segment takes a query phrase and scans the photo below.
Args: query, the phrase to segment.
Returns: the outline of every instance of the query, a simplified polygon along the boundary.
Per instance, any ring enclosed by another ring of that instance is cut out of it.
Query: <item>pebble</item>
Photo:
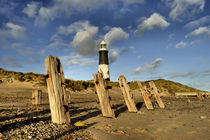
[[[200,119],[207,119],[207,116],[200,116]]]
[[[74,131],[76,132],[66,133],[66,132],[70,131],[76,127],[74,125],[68,124],[59,125],[51,123],[50,113],[43,113],[45,114],[38,113],[34,114],[36,115],[30,115],[35,113],[34,112],[42,111],[50,108],[48,107],[39,107],[27,106],[24,108],[13,107],[13,111],[10,111],[9,115],[11,116],[15,116],[15,117],[9,117],[3,121],[0,122],[0,126],[4,128],[5,129],[0,132],[0,140],[3,139],[32,139],[36,140],[45,139],[73,139],[84,140],[88,140],[89,138],[88,134],[84,134],[83,130]],[[7,111],[2,111],[0,115],[2,116],[6,116]],[[20,117],[16,116],[17,112],[18,109],[18,113],[19,114],[23,115]],[[0,108],[2,110],[7,109],[3,108]],[[7,110],[9,109],[8,107]],[[48,119],[45,118],[50,118]]]

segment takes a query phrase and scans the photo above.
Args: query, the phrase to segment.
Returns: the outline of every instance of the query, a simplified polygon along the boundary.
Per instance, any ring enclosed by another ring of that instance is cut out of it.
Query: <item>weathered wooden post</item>
[[[32,105],[40,105],[41,103],[42,94],[42,90],[32,90]]]
[[[51,118],[53,123],[57,123],[59,124],[66,123],[70,123],[70,116],[68,110],[68,106],[66,94],[64,76],[63,69],[59,58],[51,56],[47,56],[45,60],[46,69],[47,77],[47,83],[49,99],[51,114]]]
[[[67,96],[67,103],[70,104],[70,96],[71,98],[70,94],[65,95]]]
[[[129,91],[130,91],[130,88],[127,83],[126,79],[122,74],[118,79],[120,87],[122,91],[125,102],[128,108],[128,111],[131,112],[136,112],[138,111],[136,107],[135,103],[132,96],[131,95]]]
[[[146,106],[148,110],[149,109],[154,109],[152,105],[152,103],[149,97],[149,94],[145,87],[143,87],[140,81],[137,81],[137,83],[141,92],[143,98]]]
[[[203,94],[199,92],[197,94],[197,98],[201,101],[205,100],[204,99]]]
[[[108,91],[105,84],[106,84],[104,78],[103,80],[103,75],[100,73],[96,74],[93,74],[95,86],[96,88],[96,90],[100,104],[101,110],[102,111],[102,115],[106,117],[110,117],[115,118],[115,114],[113,109],[111,108],[111,104],[110,99],[108,93]]]
[[[157,88],[152,80],[150,83],[149,81],[149,83],[151,90],[151,91],[153,94],[160,107],[161,108],[165,108],[165,106],[162,100],[159,95]]]

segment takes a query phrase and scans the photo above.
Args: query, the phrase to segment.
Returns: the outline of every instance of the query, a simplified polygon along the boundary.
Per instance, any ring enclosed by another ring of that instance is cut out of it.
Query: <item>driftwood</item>
[[[118,79],[120,87],[122,91],[125,102],[127,106],[129,112],[137,112],[137,109],[134,101],[132,96],[131,95],[129,91],[130,91],[130,89],[127,83],[126,79],[122,74]]]
[[[146,89],[146,87],[143,87],[140,81],[137,81],[137,83],[141,92],[143,98],[146,106],[148,110],[149,109],[151,109],[149,110],[154,109],[152,105],[152,103],[149,97],[149,93],[150,94]]]
[[[165,106],[162,100],[163,99],[161,99],[156,86],[155,85],[153,81],[149,82],[149,83],[151,90],[151,94],[152,92],[157,102],[160,107],[161,108],[165,108]]]
[[[40,105],[41,104],[42,92],[41,90],[32,90],[32,105]]]
[[[66,123],[70,123],[70,116],[68,110],[68,106],[65,88],[64,80],[64,76],[63,69],[61,65],[60,59],[56,57],[56,58],[52,56],[47,56],[45,60],[46,69],[47,77],[47,83],[49,99],[51,114],[51,118],[53,123],[57,123],[59,124]]]
[[[200,99],[205,97],[206,98],[210,97],[210,93],[208,92],[176,92],[175,95],[176,98],[193,97],[197,97],[200,98]]]
[[[115,114],[113,108],[112,110],[111,105],[110,98],[108,94],[108,89],[106,88],[106,84],[101,73],[97,73],[99,74],[93,74],[95,86],[96,88],[96,90],[98,97],[101,109],[102,115],[106,117],[110,117],[115,118]]]

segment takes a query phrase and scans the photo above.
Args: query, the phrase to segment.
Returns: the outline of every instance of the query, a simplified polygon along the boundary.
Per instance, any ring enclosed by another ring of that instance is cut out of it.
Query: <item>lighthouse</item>
[[[102,73],[104,79],[108,81],[110,81],[109,68],[108,58],[108,54],[107,43],[104,41],[103,40],[100,44],[99,55],[99,63],[98,72],[101,73]]]

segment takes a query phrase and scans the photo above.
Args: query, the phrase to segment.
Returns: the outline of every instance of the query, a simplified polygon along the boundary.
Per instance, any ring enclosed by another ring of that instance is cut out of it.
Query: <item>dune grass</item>
[[[5,70],[2,68],[0,68],[0,79],[2,82],[2,79],[7,79],[12,78],[21,82],[30,82],[38,86],[47,86],[46,81],[46,75],[42,74],[38,74],[31,72],[26,73],[11,71]],[[155,84],[160,92],[168,91],[170,94],[174,94],[176,92],[195,92],[200,91],[200,90],[178,83],[172,81],[161,79],[157,79],[159,80],[154,80]],[[79,91],[84,90],[90,88],[94,88],[94,84],[93,80],[86,81],[80,80],[65,79],[65,82],[66,88],[75,91]],[[129,85],[131,90],[135,90],[139,88],[138,87],[137,82],[133,81],[128,82],[128,86]],[[107,84],[112,87],[119,87],[119,86],[118,82],[109,81]],[[141,83],[146,86],[149,87],[149,81],[145,81]]]

